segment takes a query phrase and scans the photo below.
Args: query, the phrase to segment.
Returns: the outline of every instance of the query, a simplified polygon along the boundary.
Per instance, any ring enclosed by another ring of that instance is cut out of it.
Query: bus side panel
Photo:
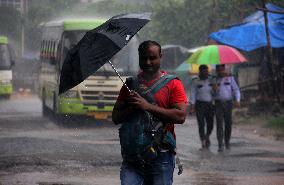
[[[8,95],[12,94],[13,90],[12,81],[12,71],[10,70],[0,70],[0,95]]]
[[[0,84],[0,95],[11,95],[13,91],[13,87],[11,83],[9,84]]]

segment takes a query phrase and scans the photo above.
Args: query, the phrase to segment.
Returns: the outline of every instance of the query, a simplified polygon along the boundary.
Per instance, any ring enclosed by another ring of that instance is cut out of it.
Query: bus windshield
[[[129,43],[110,60],[121,75],[133,75],[137,73],[139,68],[138,55],[138,49],[139,43],[137,37],[133,37]],[[76,45],[83,37],[86,32],[87,31],[65,31],[63,40],[65,53],[66,53],[66,50],[70,49]],[[99,69],[94,75],[116,75],[115,71],[114,71],[110,65],[110,64],[107,63]]]
[[[136,75],[139,69],[138,50],[139,43],[136,37],[133,37],[132,40],[110,60],[118,72],[122,75]],[[103,67],[99,69],[97,73],[107,72],[112,74],[115,75],[115,72],[110,65],[111,64],[106,63]]]
[[[8,48],[9,47],[5,44],[0,44],[0,69],[10,69],[11,67],[11,63],[10,54]]]

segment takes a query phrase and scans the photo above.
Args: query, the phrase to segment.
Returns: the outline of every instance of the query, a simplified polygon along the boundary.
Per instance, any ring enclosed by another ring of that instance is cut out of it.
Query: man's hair
[[[220,65],[216,65],[216,70],[223,69],[225,69],[225,65],[223,64],[218,64]]]
[[[205,69],[208,69],[208,66],[206,65],[200,65],[199,67],[199,71],[201,71]]]
[[[142,42],[139,46],[138,51],[139,55],[142,53],[144,53],[146,49],[147,49],[151,46],[157,46],[159,49],[159,54],[161,54],[161,46],[158,42],[150,40],[149,40]]]

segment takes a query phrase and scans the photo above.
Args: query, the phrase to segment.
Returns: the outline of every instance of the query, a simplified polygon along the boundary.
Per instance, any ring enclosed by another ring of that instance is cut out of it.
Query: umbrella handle
[[[126,87],[129,92],[131,92],[131,91],[122,78],[116,69],[113,65],[111,61],[109,60],[108,62],[114,70],[122,82],[125,87]]]

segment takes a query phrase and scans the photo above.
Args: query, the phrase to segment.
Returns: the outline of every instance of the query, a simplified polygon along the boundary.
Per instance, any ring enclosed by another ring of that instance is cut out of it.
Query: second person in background
[[[230,141],[232,129],[232,117],[233,101],[235,101],[235,105],[238,109],[240,106],[240,91],[238,86],[233,76],[227,74],[225,69],[225,65],[217,65],[216,68],[217,77],[216,78],[216,82],[217,84],[213,89],[216,94],[215,101],[216,124],[217,129],[218,151],[221,152],[224,150],[224,141],[226,149],[230,149]]]

